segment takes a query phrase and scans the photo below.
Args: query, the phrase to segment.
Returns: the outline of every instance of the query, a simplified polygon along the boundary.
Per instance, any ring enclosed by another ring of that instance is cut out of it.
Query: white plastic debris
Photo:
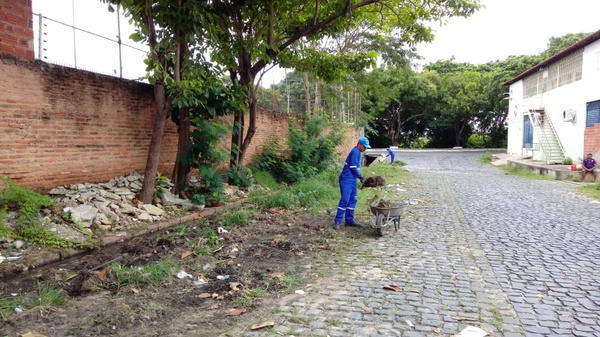
[[[197,279],[199,280],[194,281],[193,285],[194,284],[196,286],[200,286],[206,284],[206,281],[200,278]]]
[[[217,231],[218,231],[219,234],[226,233],[228,233],[228,231],[222,227],[218,227]]]
[[[410,327],[414,327],[414,325],[410,320],[406,320],[407,325]]]
[[[24,310],[20,307],[15,307],[15,312],[19,314],[23,312]]]
[[[304,295],[305,294],[304,290],[296,290],[295,293],[300,295]]]
[[[190,274],[184,271],[181,271],[177,273],[177,277],[180,279],[187,278],[185,277],[192,278],[194,277]]]
[[[230,279],[228,278],[231,276],[227,275],[219,275],[218,274],[217,279],[222,280]]]
[[[464,329],[457,335],[454,337],[483,337],[487,335],[488,335],[488,333],[480,328],[471,326],[468,326]]]
[[[205,270],[209,269],[211,265],[209,264],[211,263],[207,263],[203,266],[203,270]]]
[[[1,263],[5,260],[7,259],[3,256],[1,254],[0,257],[0,263]]]

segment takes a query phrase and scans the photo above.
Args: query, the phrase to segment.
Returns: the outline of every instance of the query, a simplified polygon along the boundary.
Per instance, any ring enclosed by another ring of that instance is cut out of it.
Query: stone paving
[[[401,152],[397,157],[408,164],[406,168],[413,173],[419,186],[412,194],[424,203],[408,207],[403,216],[401,232],[388,231],[382,238],[375,238],[365,246],[351,249],[343,258],[328,265],[312,267],[333,270],[333,276],[313,285],[304,296],[297,295],[280,304],[274,330],[247,332],[246,337],[262,336],[453,336],[468,326],[480,327],[492,336],[600,336],[600,277],[597,273],[600,262],[600,204],[577,194],[573,184],[565,182],[536,180],[506,175],[498,168],[476,162],[483,152],[461,151]],[[402,288],[402,292],[384,290],[383,285],[393,284]]]

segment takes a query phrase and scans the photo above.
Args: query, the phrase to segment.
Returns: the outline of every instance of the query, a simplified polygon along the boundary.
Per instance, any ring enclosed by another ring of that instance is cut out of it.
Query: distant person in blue
[[[395,155],[393,151],[389,147],[387,148],[386,149],[388,153],[387,157],[388,156],[392,157],[391,158],[391,160],[390,164],[393,165],[395,159]]]
[[[371,147],[367,138],[362,136],[358,141],[356,146],[351,150],[347,157],[339,178],[341,196],[334,221],[333,229],[340,229],[341,220],[345,219],[345,226],[358,227],[361,225],[356,223],[354,217],[354,213],[357,202],[357,183],[356,179],[358,179],[362,182],[364,178],[360,172],[360,168],[362,156],[361,153]]]

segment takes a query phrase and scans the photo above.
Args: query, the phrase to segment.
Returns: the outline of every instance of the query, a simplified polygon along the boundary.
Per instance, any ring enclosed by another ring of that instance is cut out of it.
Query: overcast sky
[[[454,57],[457,62],[467,62],[476,64],[505,59],[511,55],[533,55],[545,50],[549,39],[571,33],[589,33],[600,30],[600,0],[481,0],[485,7],[469,18],[451,18],[446,26],[433,25],[436,37],[433,42],[417,45],[418,51],[425,59],[419,62],[421,65]],[[73,30],[48,20],[43,20],[46,25],[44,38],[47,42],[41,45],[47,49],[41,55],[51,61],[73,66],[76,61],[78,67],[109,74],[119,74],[119,53],[117,44],[88,34],[77,32],[75,42],[77,53],[75,58],[73,51]],[[35,14],[41,13],[48,18],[71,25],[74,21],[77,27],[115,40],[118,34],[116,13],[109,13],[106,5],[97,0],[33,0],[33,10]],[[122,47],[123,77],[133,78],[144,75],[143,52],[132,48]],[[121,33],[123,42],[146,52],[148,47],[134,43],[126,38],[134,31],[123,18],[121,24]],[[267,73],[263,81],[264,85],[275,83],[283,76],[284,70],[275,69]],[[37,37],[38,30],[37,19],[34,19],[34,29]],[[38,51],[36,39],[36,56]],[[73,8],[75,15],[73,20]]]

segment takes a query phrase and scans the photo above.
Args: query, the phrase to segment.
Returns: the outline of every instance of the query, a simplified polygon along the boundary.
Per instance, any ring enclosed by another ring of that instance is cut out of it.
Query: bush
[[[565,157],[565,158],[562,163],[564,165],[570,165],[574,162],[573,161],[570,157]]]
[[[251,169],[244,167],[239,168],[234,166],[229,168],[226,174],[230,183],[231,184],[237,186],[246,188],[252,186],[252,173]]]
[[[251,167],[256,171],[267,171],[278,181],[292,183],[313,177],[319,172],[326,170],[333,162],[336,157],[335,148],[342,143],[342,128],[331,125],[327,130],[328,123],[325,116],[307,118],[304,122],[294,119],[290,119],[289,136],[285,150],[276,138],[271,138],[263,147],[258,155],[254,157]]]
[[[471,134],[468,138],[466,143],[466,147],[469,148],[486,148],[488,143],[492,140],[491,139],[489,135],[479,134]]]

